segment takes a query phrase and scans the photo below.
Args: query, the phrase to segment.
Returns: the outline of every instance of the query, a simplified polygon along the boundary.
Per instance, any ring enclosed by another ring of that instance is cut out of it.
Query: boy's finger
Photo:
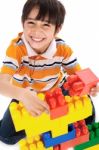
[[[32,116],[36,117],[42,114],[44,111],[39,110],[41,109],[36,108],[34,109],[33,107],[33,111],[30,112]]]
[[[40,105],[44,107],[45,109],[49,111],[49,109],[50,111],[49,106],[46,102],[42,101],[39,100]]]
[[[49,114],[50,112],[49,111],[45,109],[45,113]]]
[[[97,92],[99,92],[99,85],[96,86]]]
[[[97,92],[93,91],[92,92],[91,90],[90,95],[94,97],[97,96]]]
[[[30,115],[34,116],[32,117],[37,117],[37,112],[36,114],[33,110],[32,112],[31,110]]]

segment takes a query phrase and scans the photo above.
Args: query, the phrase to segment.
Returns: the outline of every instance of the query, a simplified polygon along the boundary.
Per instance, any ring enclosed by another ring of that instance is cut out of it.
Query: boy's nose
[[[35,28],[33,31],[33,35],[38,38],[41,37],[39,36],[43,34],[43,32],[41,28]]]
[[[34,31],[35,33],[42,32],[44,30],[40,27],[42,26],[37,25],[39,26],[35,26]]]

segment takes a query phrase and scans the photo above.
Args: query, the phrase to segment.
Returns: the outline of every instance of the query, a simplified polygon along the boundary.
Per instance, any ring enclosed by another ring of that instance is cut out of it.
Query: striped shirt
[[[63,79],[64,75],[63,71],[64,69],[68,75],[72,74],[76,71],[80,70],[80,66],[77,61],[77,59],[74,55],[72,50],[68,45],[67,46],[63,40],[58,38],[53,40],[48,48],[45,53],[41,54],[37,54],[30,46],[25,39],[23,34],[21,32],[16,39],[12,40],[12,41],[6,52],[6,56],[3,62],[3,66],[1,68],[1,73],[9,74],[12,75],[11,83],[15,85],[24,88],[30,88],[36,91],[40,91],[38,92],[44,91],[55,88],[55,87],[59,86]]]

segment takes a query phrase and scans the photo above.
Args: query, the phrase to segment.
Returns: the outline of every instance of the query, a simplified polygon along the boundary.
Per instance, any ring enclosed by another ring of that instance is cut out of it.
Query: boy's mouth
[[[31,37],[32,41],[37,42],[41,42],[46,38],[37,38]]]

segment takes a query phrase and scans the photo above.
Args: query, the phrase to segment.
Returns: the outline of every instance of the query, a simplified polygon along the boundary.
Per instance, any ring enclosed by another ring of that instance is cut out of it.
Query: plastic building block
[[[21,103],[19,104],[15,102],[12,102],[9,107],[10,111],[13,121],[16,131],[19,131],[24,129],[23,119],[22,114],[24,112],[24,108],[22,104]]]
[[[85,122],[85,120],[83,120],[76,122],[75,124],[74,122],[74,127],[76,130],[76,138],[78,138],[80,136],[87,134],[89,132]]]
[[[60,145],[57,145],[53,147],[53,150],[60,150]]]
[[[93,123],[92,125],[88,125],[88,129],[90,133],[89,137],[89,141],[80,145],[77,146],[73,149],[77,150],[81,150],[84,149],[89,148],[97,144],[99,144],[99,122],[97,123]]]
[[[75,75],[72,75],[67,78],[67,82],[63,84],[64,89],[69,90],[69,94],[70,96],[79,95],[79,96],[84,95],[89,93],[90,89],[96,85],[97,83],[98,81],[99,83],[99,78],[97,77],[96,76],[88,67],[87,69],[86,69],[79,71],[76,72]]]
[[[84,86],[83,82],[81,82],[77,75],[71,75],[67,77],[67,82],[64,83],[63,86],[65,90],[69,90],[69,95],[72,96],[76,95],[80,95],[84,87]]]
[[[85,95],[81,97],[77,96],[69,97],[71,96],[65,96],[65,99],[69,109],[68,112],[69,113],[65,116],[66,124],[70,124],[80,120],[82,120],[86,118],[87,118],[87,117],[92,115],[92,105],[90,99],[87,95]]]
[[[83,121],[79,121],[75,123],[74,122],[74,127],[76,130],[76,137],[75,138],[60,144],[60,150],[65,150],[71,147],[73,147],[82,143],[89,141],[89,132],[85,122],[85,120],[81,120]]]
[[[58,150],[67,150],[67,149],[75,146],[85,142],[89,141],[89,134],[88,134],[81,136],[77,138],[75,138],[66,142],[60,144],[60,149]]]
[[[53,150],[53,147],[47,148],[45,148],[43,143],[40,137],[41,136],[37,136],[35,137],[33,139],[33,137],[25,139],[23,139],[19,141],[20,149],[21,150]]]
[[[96,145],[86,149],[84,150],[99,150],[99,144],[97,145]]]
[[[51,119],[55,119],[65,115],[68,113],[68,108],[66,103],[65,98],[62,92],[61,88],[57,88],[52,92],[50,91],[46,92],[45,97],[46,102],[47,102],[50,107],[50,115]]]
[[[47,147],[54,146],[63,142],[65,142],[69,140],[74,138],[75,136],[75,130],[73,126],[74,125],[70,125],[68,130],[68,134],[66,134],[53,138],[52,139],[51,132],[47,132],[42,134],[42,139],[44,143],[45,147]]]

